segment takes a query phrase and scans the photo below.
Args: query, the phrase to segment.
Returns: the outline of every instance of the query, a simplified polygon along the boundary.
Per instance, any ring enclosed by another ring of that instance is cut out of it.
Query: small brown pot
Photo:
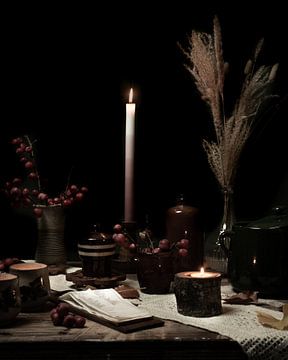
[[[17,316],[21,309],[21,301],[19,288],[18,283],[18,279],[16,275],[5,273],[0,273],[0,327],[5,326],[12,322]]]
[[[173,265],[172,258],[170,252],[165,253],[151,254],[139,254],[137,258],[137,276],[140,287],[143,292],[150,294],[162,294],[170,292],[170,286],[174,276],[173,271]]]

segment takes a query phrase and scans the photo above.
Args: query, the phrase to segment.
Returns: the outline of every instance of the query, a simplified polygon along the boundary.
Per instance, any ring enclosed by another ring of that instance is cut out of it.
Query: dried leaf
[[[268,314],[261,312],[257,312],[258,321],[264,326],[266,326],[274,328],[280,330],[288,330],[288,304],[284,304],[286,305],[283,305],[283,318],[280,320]]]
[[[127,285],[120,285],[114,288],[123,298],[127,298],[132,299],[139,298],[139,292],[134,288]]]
[[[225,303],[230,304],[239,304],[246,305],[256,303],[258,302],[257,297],[257,292],[252,292],[254,291],[246,290],[248,291],[241,292],[237,294],[231,296],[225,299],[224,298]]]

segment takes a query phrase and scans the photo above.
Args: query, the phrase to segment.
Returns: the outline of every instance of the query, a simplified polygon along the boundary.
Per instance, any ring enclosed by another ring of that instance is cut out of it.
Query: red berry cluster
[[[159,254],[157,253],[172,251],[176,249],[179,255],[184,257],[188,255],[189,244],[189,240],[185,238],[176,243],[172,243],[167,239],[162,239],[159,241],[153,241],[152,238],[151,231],[147,229],[140,231],[136,233],[136,238],[132,237],[127,231],[124,226],[120,224],[116,224],[113,228],[114,231],[113,238],[117,245],[124,248],[128,249],[133,252],[143,253],[150,254]]]
[[[64,303],[59,303],[56,307],[51,310],[50,315],[52,321],[55,326],[64,326],[70,328],[76,327],[77,328],[82,328],[85,326],[86,320],[84,317],[77,315],[73,314],[75,313],[70,312],[70,308],[68,304]]]
[[[21,262],[21,260],[19,258],[15,257],[9,257],[5,258],[4,257],[1,261],[0,259],[0,272],[9,272],[9,267],[14,264]]]
[[[35,207],[39,205],[45,206],[50,205],[60,205],[64,207],[69,207],[76,201],[81,201],[86,193],[88,192],[88,188],[83,186],[79,188],[76,184],[68,185],[65,191],[56,197],[50,197],[45,192],[41,191],[40,180],[36,164],[33,148],[33,144],[28,136],[14,138],[11,142],[14,147],[15,145],[15,150],[20,162],[23,166],[26,173],[25,180],[19,177],[15,178],[11,181],[7,181],[4,186],[4,193],[8,196],[13,207],[18,207],[22,205],[26,207],[30,206],[34,206],[33,212],[37,217],[41,217],[43,210],[41,207]]]

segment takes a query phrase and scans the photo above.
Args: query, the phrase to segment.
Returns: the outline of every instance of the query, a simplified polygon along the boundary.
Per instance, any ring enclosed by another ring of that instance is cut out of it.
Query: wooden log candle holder
[[[216,272],[204,272],[203,267],[200,272],[182,272],[175,274],[174,283],[174,288],[177,304],[177,309],[179,313],[186,316],[203,317],[209,317],[218,315],[222,313],[221,294],[221,274]]]

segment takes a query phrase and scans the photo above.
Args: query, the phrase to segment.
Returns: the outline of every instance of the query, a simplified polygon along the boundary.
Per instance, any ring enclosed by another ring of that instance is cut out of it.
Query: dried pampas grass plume
[[[219,183],[222,189],[227,190],[232,189],[239,161],[239,158],[244,146],[251,133],[261,105],[271,96],[272,84],[275,78],[278,68],[278,64],[271,66],[262,65],[256,70],[256,63],[260,52],[263,46],[263,39],[260,40],[256,46],[253,56],[247,62],[243,73],[244,79],[240,94],[235,104],[232,114],[227,118],[225,113],[224,92],[224,81],[228,68],[228,64],[224,62],[223,56],[221,30],[219,20],[215,17],[213,23],[213,34],[193,31],[188,40],[189,41],[187,50],[181,48],[188,60],[186,66],[193,78],[196,86],[202,98],[208,105],[211,111],[216,138],[215,141],[203,140],[203,146],[207,156],[209,164]]]

